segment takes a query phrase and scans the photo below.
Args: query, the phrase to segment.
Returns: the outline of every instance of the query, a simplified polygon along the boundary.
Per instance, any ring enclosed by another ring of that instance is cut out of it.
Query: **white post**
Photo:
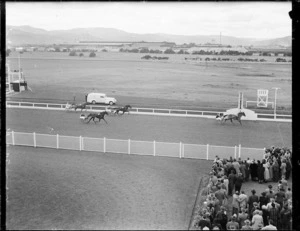
[[[59,149],[59,135],[57,133],[57,149]]]
[[[277,90],[281,88],[275,87],[271,88],[274,89],[275,89],[275,96],[274,109],[274,119],[276,119],[276,105],[277,101],[276,103],[277,99]]]
[[[241,144],[239,144],[239,157],[241,157]]]
[[[179,155],[180,159],[182,156],[181,152],[182,148],[182,142],[180,142],[179,145]]]
[[[37,133],[33,132],[33,137],[34,147],[36,147],[36,134]]]
[[[82,150],[84,150],[84,137],[82,137],[81,142],[82,142],[81,145]]]
[[[207,153],[206,151],[207,161],[209,158],[209,144],[207,144]]]
[[[182,144],[182,158],[184,158],[184,144]]]
[[[103,152],[106,153],[106,138],[104,136],[103,143],[104,141],[103,146],[103,150],[104,148]]]
[[[235,146],[234,156],[238,155],[237,154],[237,146]]]
[[[12,144],[15,145],[15,142],[14,131],[12,131]]]
[[[82,138],[83,137],[79,136],[79,148],[81,152],[82,148],[82,140],[81,142]]]
[[[128,139],[128,154],[130,154],[130,139]]]
[[[153,143],[154,153],[154,157],[156,154],[156,144],[154,139]]]

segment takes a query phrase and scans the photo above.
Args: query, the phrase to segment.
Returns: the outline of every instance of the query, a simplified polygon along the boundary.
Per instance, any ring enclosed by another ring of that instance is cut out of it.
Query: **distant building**
[[[255,52],[251,54],[254,56],[260,56],[260,53],[259,52]]]
[[[23,52],[25,49],[22,47],[17,47],[16,46],[15,51],[19,52]]]

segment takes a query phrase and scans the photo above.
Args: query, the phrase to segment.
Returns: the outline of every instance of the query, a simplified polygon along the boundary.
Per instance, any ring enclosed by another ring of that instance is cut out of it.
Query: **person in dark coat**
[[[253,203],[256,202],[258,203],[259,202],[259,198],[256,194],[256,190],[252,189],[251,191],[252,195],[249,196],[248,201],[248,213],[249,217],[251,214],[250,214],[252,210],[253,206]],[[252,219],[252,216],[251,217]]]
[[[257,162],[257,167],[258,165],[257,169],[258,177],[258,181],[259,183],[263,183],[264,181],[264,170],[265,170],[262,163],[260,163],[259,159]]]
[[[249,163],[248,165],[247,161],[244,161],[245,167],[245,181],[247,182],[249,179],[250,172],[249,167]]]
[[[235,185],[235,191],[238,191],[240,194],[240,192],[243,182],[242,172],[241,174],[240,172],[236,178]]]
[[[269,199],[266,195],[266,192],[262,192],[260,197],[259,200],[260,210],[262,210],[262,206],[265,205],[267,205],[269,203]]]
[[[257,171],[257,167],[258,167],[256,162],[254,159],[253,161],[250,165],[250,169],[251,179],[253,181],[257,181],[258,176]]]
[[[291,163],[289,159],[287,159],[286,164],[286,180],[289,180],[290,175],[292,168],[292,167]]]
[[[279,165],[276,159],[273,164],[273,180],[274,182],[278,182],[279,180],[279,175],[280,177],[279,172]]]
[[[231,170],[231,172],[228,177],[229,182],[228,189],[228,195],[231,196],[232,196],[232,192],[234,189],[235,184],[236,180],[236,177],[237,179],[235,172],[234,174],[234,170]]]

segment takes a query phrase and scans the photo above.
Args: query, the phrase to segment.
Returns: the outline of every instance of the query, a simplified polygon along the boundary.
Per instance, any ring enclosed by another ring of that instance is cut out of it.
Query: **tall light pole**
[[[281,88],[275,87],[271,88],[274,89],[275,89],[275,96],[274,109],[274,119],[276,119],[276,109],[277,95],[277,90]]]
[[[20,52],[18,52],[19,56],[18,55],[19,60],[18,65],[19,63],[19,92],[21,92],[21,82],[20,84],[21,80],[21,73],[20,60]]]

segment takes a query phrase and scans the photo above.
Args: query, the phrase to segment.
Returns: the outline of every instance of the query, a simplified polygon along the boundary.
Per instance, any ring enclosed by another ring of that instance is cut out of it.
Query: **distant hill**
[[[8,43],[14,46],[30,44],[51,44],[74,43],[81,41],[114,41],[116,42],[121,41],[136,42],[140,41],[151,42],[175,42],[176,44],[193,43],[199,44],[212,43],[216,44],[220,42],[220,35],[196,35],[190,36],[165,34],[161,33],[151,34],[143,34],[129,33],[121,30],[110,28],[79,28],[67,30],[58,30],[48,31],[43,29],[26,26],[7,26],[6,28],[6,34]],[[261,40],[254,38],[241,38],[229,36],[221,36],[222,44],[234,46],[242,45],[243,46],[272,46],[291,47],[291,36],[287,36],[282,38],[277,38],[266,40]]]

